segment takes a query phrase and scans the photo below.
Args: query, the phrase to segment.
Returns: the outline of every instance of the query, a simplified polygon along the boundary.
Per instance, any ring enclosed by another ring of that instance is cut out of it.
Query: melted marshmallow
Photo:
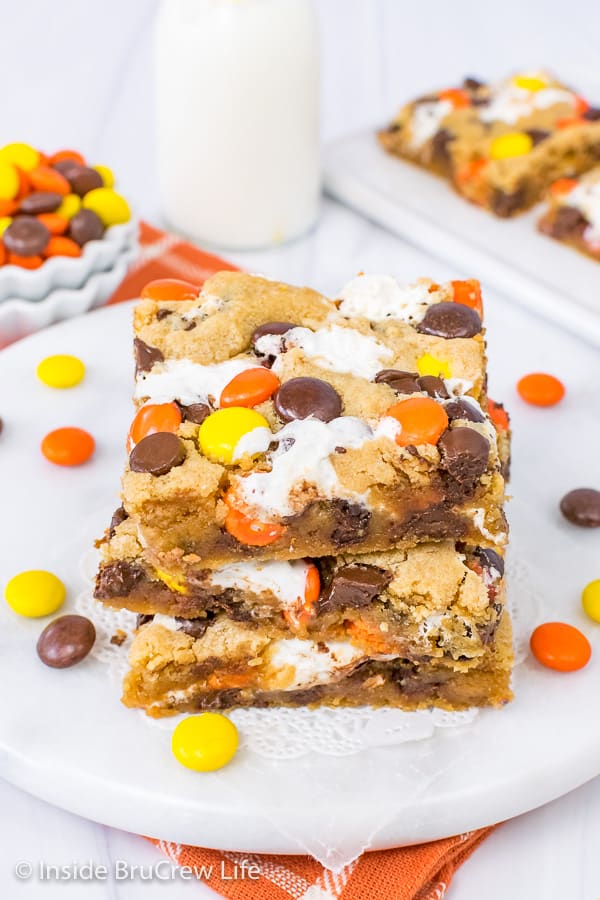
[[[292,328],[285,336],[285,344],[288,349],[296,347],[302,350],[304,355],[321,367],[331,371],[349,373],[365,378],[370,379],[385,366],[385,362],[393,356],[392,351],[373,337],[361,333],[353,329],[332,325],[315,331],[302,327]],[[272,368],[277,375],[280,365],[277,360]]]
[[[181,318],[185,320],[203,319],[221,310],[225,305],[225,301],[217,295],[212,294],[202,291],[197,299],[200,305],[192,308],[183,313]]]
[[[412,116],[410,123],[411,132],[410,143],[414,150],[420,148],[425,142],[433,137],[438,130],[443,119],[452,111],[453,107],[450,101],[446,100],[435,101],[419,103],[413,107]]]
[[[479,116],[480,120],[487,123],[498,121],[514,124],[520,119],[530,116],[535,110],[548,108],[559,103],[567,103],[572,105],[574,101],[574,95],[567,90],[551,87],[535,91],[531,91],[516,85],[512,82],[507,82],[499,87],[492,96],[491,102],[486,106],[480,107]]]
[[[297,511],[292,504],[294,489],[306,484],[314,486],[321,497],[328,498],[340,496],[342,492],[335,469],[329,458],[334,452],[336,447],[356,448],[373,438],[373,432],[367,423],[355,417],[344,416],[327,423],[312,418],[291,421],[275,435],[264,435],[263,452],[267,450],[271,440],[276,439],[279,447],[270,454],[271,472],[253,472],[237,481],[239,496],[247,505],[260,511],[267,521],[274,518],[292,515]],[[362,497],[348,491],[344,496],[360,501]]]
[[[584,234],[585,239],[592,243],[600,242],[600,180],[595,182],[590,182],[582,181],[567,194],[564,196],[564,203],[579,210],[588,221],[589,225]]]
[[[275,641],[271,646],[269,656],[269,669],[273,676],[291,666],[295,672],[293,680],[284,690],[291,690],[304,688],[333,681],[347,669],[356,665],[367,658],[363,651],[346,642],[336,641],[318,644],[315,642],[293,638]]]
[[[374,274],[358,276],[345,285],[339,295],[341,300],[340,311],[343,315],[351,317],[364,317],[374,321],[380,321],[387,318],[393,318],[406,322],[417,323],[421,321],[433,298],[429,291],[429,283],[421,282],[404,285],[391,276]]]
[[[153,403],[162,403],[177,400],[186,405],[201,402],[206,403],[210,396],[218,404],[222,390],[235,376],[248,369],[257,367],[257,360],[249,358],[233,359],[210,365],[202,365],[186,359],[169,359],[162,363],[155,364],[150,372],[141,374],[137,377],[134,395],[135,399],[147,399]]]
[[[291,561],[241,562],[232,564],[212,572],[210,578],[212,584],[222,588],[232,588],[256,594],[271,591],[286,608],[293,606],[304,599],[306,580],[309,564],[302,560]]]

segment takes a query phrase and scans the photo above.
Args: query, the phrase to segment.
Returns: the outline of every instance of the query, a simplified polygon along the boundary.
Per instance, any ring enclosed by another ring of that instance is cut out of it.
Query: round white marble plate
[[[0,599],[0,775],[27,791],[75,813],[128,831],[212,847],[259,852],[310,852],[334,868],[350,860],[365,847],[380,848],[434,839],[500,821],[557,797],[600,773],[600,630],[579,611],[580,586],[598,575],[598,534],[578,531],[561,520],[556,508],[557,478],[573,486],[589,459],[588,447],[600,445],[600,419],[589,414],[598,397],[588,395],[543,420],[536,411],[518,415],[513,491],[520,498],[511,505],[512,539],[519,559],[526,559],[543,608],[537,619],[561,619],[579,625],[591,639],[596,653],[586,670],[568,675],[554,674],[528,659],[517,671],[514,702],[502,711],[485,711],[463,727],[437,728],[429,738],[392,745],[384,739],[367,752],[341,757],[317,751],[287,760],[266,759],[246,744],[229,767],[207,775],[191,773],[177,764],[170,752],[171,719],[158,726],[120,704],[118,687],[99,660],[89,658],[73,670],[49,670],[36,658],[35,642],[46,621],[18,618]],[[86,585],[78,561],[106,524],[104,514],[117,499],[126,433],[131,416],[131,304],[122,304],[54,326],[0,352],[0,415],[6,423],[0,441],[2,532],[0,559],[2,584],[21,569],[46,568],[56,572],[68,586],[67,611]],[[94,459],[76,470],[54,467],[42,457],[38,445],[49,429],[74,424],[91,430],[98,443]],[[75,353],[87,363],[86,381],[74,389],[54,392],[36,380],[36,363],[51,353]],[[585,428],[586,445],[570,439],[568,455],[558,453],[561,435],[580,435]],[[516,605],[531,603],[527,591],[511,598]],[[572,467],[574,484],[565,478],[564,467]]]

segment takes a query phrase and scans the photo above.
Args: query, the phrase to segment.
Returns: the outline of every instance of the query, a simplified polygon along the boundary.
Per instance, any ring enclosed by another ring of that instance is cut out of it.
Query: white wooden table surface
[[[158,0],[55,0],[0,0],[2,19],[0,38],[3,78],[0,143],[25,139],[47,150],[70,145],[115,168],[119,182],[142,216],[160,222],[153,153],[151,24]],[[548,64],[576,80],[579,73],[599,72],[600,6],[592,0],[572,0],[567,8],[561,0],[505,0],[501,10],[466,0],[423,0],[417,5],[390,0],[319,0],[323,40],[323,133],[326,140],[385,119],[403,97],[457,80],[466,72],[490,77],[521,66]],[[500,900],[542,897],[546,900],[596,900],[600,895],[600,778],[567,796],[501,827],[484,844],[458,874],[448,895],[455,900]],[[117,859],[147,867],[162,859],[161,854],[141,838],[85,821],[32,798],[0,780],[0,898],[96,897],[114,900],[169,896],[169,900],[216,896],[204,885],[158,880],[97,881],[73,886],[17,880],[14,868],[19,861],[63,865],[88,861],[111,868]],[[332,291],[357,269],[439,277],[451,274],[446,267],[328,200],[318,227],[311,235],[292,245],[265,252],[233,255],[234,260],[247,268]],[[564,362],[577,351],[577,343],[537,323],[545,338],[530,348],[531,370],[559,351]],[[502,317],[503,297],[493,301],[490,328],[491,355],[494,359],[494,321]],[[518,313],[524,335],[535,323],[526,313]],[[522,363],[527,359],[526,337],[519,340]]]

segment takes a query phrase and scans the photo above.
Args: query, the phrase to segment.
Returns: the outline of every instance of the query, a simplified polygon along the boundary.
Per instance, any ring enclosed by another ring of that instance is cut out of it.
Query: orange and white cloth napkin
[[[455,871],[488,835],[490,828],[418,846],[367,853],[338,873],[333,873],[309,856],[263,856],[223,852],[167,842],[152,840],[173,862],[212,875],[202,881],[227,900],[442,900]],[[141,253],[133,267],[109,302],[114,303],[138,297],[145,283],[158,278],[180,278],[199,285],[217,271],[236,267],[146,223],[141,223]],[[229,878],[236,864],[244,862],[258,867],[259,878]]]

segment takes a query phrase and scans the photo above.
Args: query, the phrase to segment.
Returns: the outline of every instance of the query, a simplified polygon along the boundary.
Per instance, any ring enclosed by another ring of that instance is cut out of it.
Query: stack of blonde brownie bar
[[[310,290],[240,273],[221,272],[206,282],[202,290],[176,301],[168,285],[150,284],[134,313],[137,412],[128,437],[129,459],[123,479],[121,504],[101,544],[102,559],[95,588],[98,602],[139,613],[123,696],[125,705],[144,708],[150,715],[241,706],[356,705],[460,708],[502,704],[510,699],[511,629],[505,605],[503,553],[508,535],[503,509],[509,444],[506,416],[490,418],[486,393],[486,365],[480,289],[477,281],[433,282],[425,278],[406,286],[387,276],[357,276],[332,300]]]

